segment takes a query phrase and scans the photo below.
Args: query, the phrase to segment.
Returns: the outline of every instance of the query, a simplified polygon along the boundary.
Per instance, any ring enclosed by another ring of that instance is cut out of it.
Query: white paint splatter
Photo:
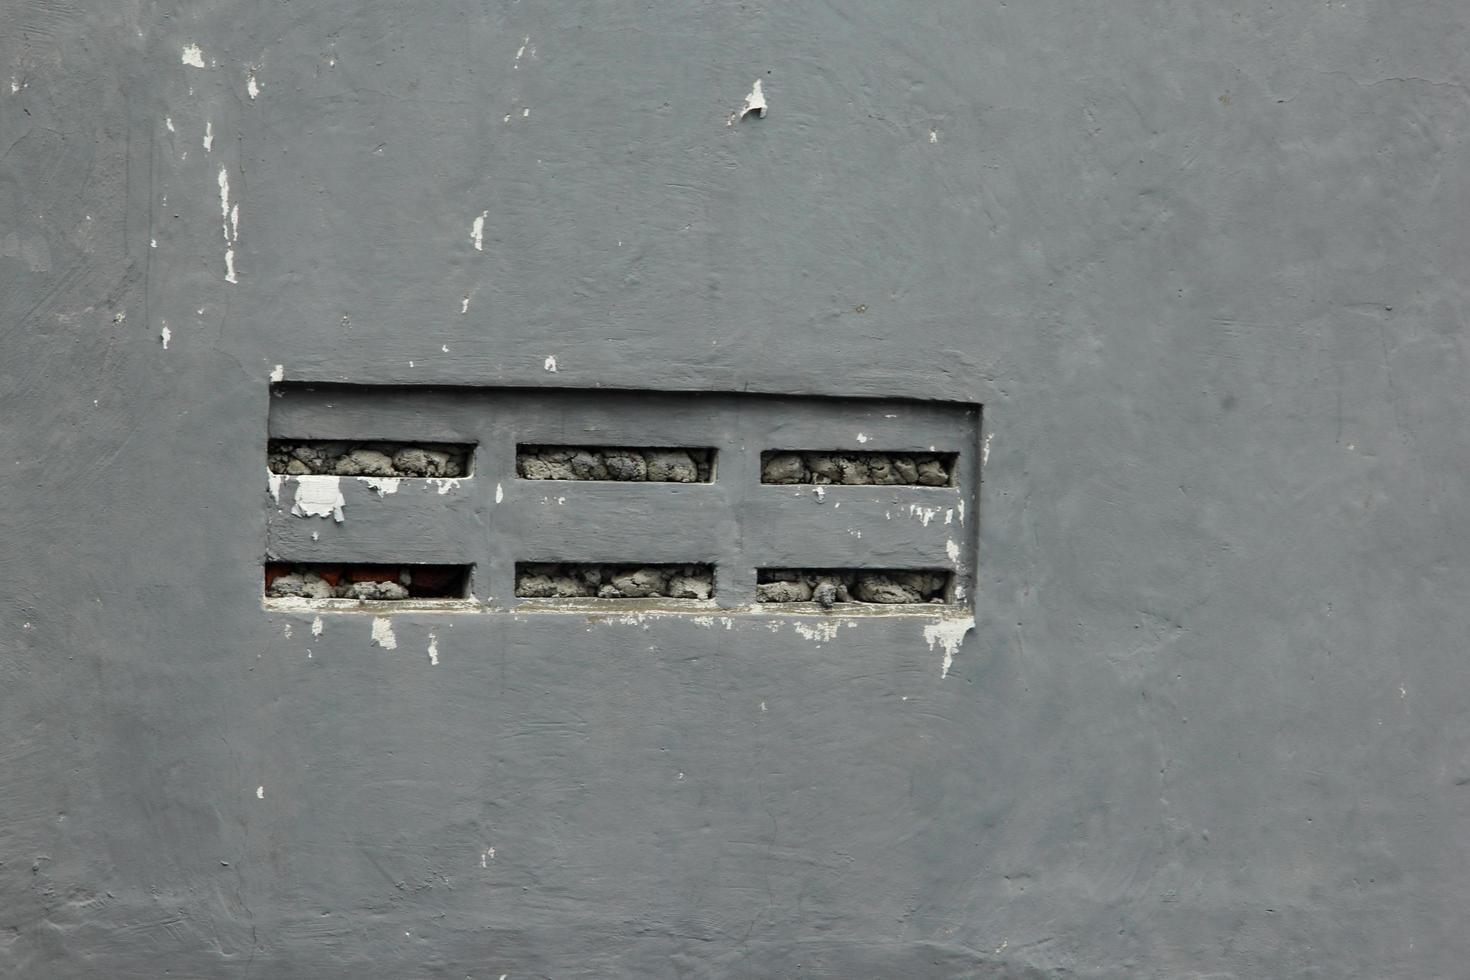
[[[257,787],[256,794],[257,799],[264,799],[264,789],[263,785]]]
[[[960,549],[958,544],[952,540],[946,541],[946,552],[952,563],[958,564],[960,557]]]
[[[928,142],[931,144],[938,144],[938,137],[937,130],[931,128],[929,132]]]
[[[975,626],[975,621],[973,616],[942,619],[924,626],[923,634],[931,651],[938,645],[944,650],[941,679],[947,676],[956,655],[964,638]]]
[[[281,364],[276,364],[270,374],[270,382],[281,382],[284,378],[284,366]]]
[[[839,627],[839,622],[827,620],[810,625],[800,622],[793,624],[797,633],[819,644],[832,640],[837,634]]]
[[[181,50],[181,64],[198,68],[205,68],[205,65],[201,48],[196,44],[191,43],[184,46]]]
[[[258,97],[260,91],[260,87],[257,81],[256,75],[254,70],[248,70],[247,76],[246,90],[249,98],[253,101]]]
[[[378,494],[380,498],[398,491],[401,478],[383,477],[372,477],[362,476],[356,478]]]
[[[268,473],[268,486],[269,492],[274,502],[279,506],[280,490],[281,484],[285,478],[284,475],[275,473]]]
[[[385,650],[396,650],[397,642],[392,626],[391,620],[385,617],[374,617],[371,629],[371,643]]]
[[[439,653],[437,645],[437,638],[434,632],[430,630],[427,651],[431,665],[437,666],[439,663]]]
[[[457,478],[429,478],[427,482],[437,485],[439,495],[445,495],[449,493],[451,489],[457,489],[460,485],[460,480]]]
[[[547,356],[543,364],[544,370],[550,373],[556,373],[558,369],[555,356]]]
[[[868,442],[869,438],[866,434],[859,432],[856,437],[856,439],[860,444],[864,444]]]
[[[478,251],[483,251],[484,226],[488,213],[488,209],[476,217],[473,222],[470,236],[473,247]]]
[[[754,83],[751,92],[746,96],[742,108],[731,115],[727,121],[727,126],[731,126],[753,112],[759,117],[764,118],[766,114],[768,106],[763,93],[761,80],[757,79]]]
[[[150,248],[157,248],[157,243],[156,238],[150,238]]]
[[[203,148],[208,152],[212,151],[212,144],[214,139],[212,131],[212,121],[207,121],[204,135],[202,141]]]
[[[526,36],[516,53],[513,65],[513,69],[518,69],[520,61],[526,50],[530,40],[529,36]]]
[[[445,353],[449,353],[449,349],[446,343],[445,345],[441,345],[441,352]]]
[[[21,87],[18,79],[16,76],[12,76],[10,83],[10,89],[12,94],[18,93]]]
[[[981,452],[981,458],[982,466],[987,463],[990,452],[990,447],[994,432],[987,433],[982,443]]]
[[[315,616],[311,624],[311,632],[314,637],[319,637],[323,634],[324,628],[324,623],[320,616]]]
[[[925,507],[915,504],[911,504],[908,509],[910,515],[918,518],[924,526],[927,526],[931,520],[935,519],[943,508],[939,507]]]
[[[525,118],[529,117],[530,110],[527,106],[527,108],[523,108],[522,116]]]
[[[338,524],[344,521],[343,507],[346,503],[340,488],[340,477],[323,475],[306,475],[294,477],[295,487],[292,514],[301,517],[332,517]]]
[[[160,335],[163,349],[166,350],[168,349],[172,334],[166,323],[161,326]]]
[[[502,483],[497,483],[495,491],[495,502],[498,504],[502,502],[504,498],[504,493]]]

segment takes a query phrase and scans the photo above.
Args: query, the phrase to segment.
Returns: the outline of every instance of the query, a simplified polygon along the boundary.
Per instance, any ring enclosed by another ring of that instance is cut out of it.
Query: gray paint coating
[[[666,4],[7,3],[0,10],[0,460],[9,504],[0,515],[0,974],[21,977],[317,977],[822,976],[1171,978],[1448,977],[1464,973],[1470,759],[1465,384],[1465,5],[1459,2],[991,4]],[[665,388],[938,398],[984,404],[987,439],[977,624],[943,680],[913,621],[865,617],[828,635],[750,616],[715,624],[414,613],[392,618],[392,649],[359,617],[309,623],[260,608],[261,479],[269,375],[288,379]],[[757,78],[770,108],[727,127]]]

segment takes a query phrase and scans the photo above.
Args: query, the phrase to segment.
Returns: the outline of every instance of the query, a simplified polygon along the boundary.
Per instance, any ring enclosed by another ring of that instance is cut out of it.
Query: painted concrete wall
[[[1466,5],[1455,0],[1306,3],[402,3],[398,2],[0,2],[0,845],[0,974],[21,978],[240,977],[1455,977],[1465,970],[1470,790],[1466,373]],[[391,618],[391,644],[370,617],[263,610],[268,387],[275,369],[287,381],[717,390],[955,400],[985,405],[975,625],[952,659],[913,618],[602,618],[413,612]],[[769,112],[729,123],[758,81]]]

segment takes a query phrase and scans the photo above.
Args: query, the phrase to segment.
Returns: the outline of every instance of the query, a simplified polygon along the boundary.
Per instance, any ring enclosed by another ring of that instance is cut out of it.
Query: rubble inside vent
[[[400,600],[412,598],[461,598],[465,593],[467,569],[462,566],[372,564],[366,565],[318,564],[302,565],[275,563],[266,565],[265,576],[267,597],[342,598],[369,600]]]
[[[640,598],[709,599],[714,591],[713,567],[706,565],[658,565],[554,563],[550,564],[521,564],[516,567],[515,596],[523,598],[583,598],[616,599]]]
[[[654,448],[551,446],[523,445],[517,447],[517,472],[523,479],[550,480],[703,483],[711,482],[714,450],[704,448]]]
[[[956,454],[902,454],[874,452],[767,451],[762,453],[762,469],[761,480],[762,484],[873,485],[913,485],[945,487],[954,485]]]
[[[947,572],[934,571],[807,569],[762,569],[757,572],[757,603],[816,602],[825,608],[844,603],[877,604],[946,604],[951,575]]]
[[[268,466],[271,473],[290,475],[323,475],[392,477],[458,478],[467,474],[473,446],[445,444],[416,444],[383,442],[271,440],[268,445]]]

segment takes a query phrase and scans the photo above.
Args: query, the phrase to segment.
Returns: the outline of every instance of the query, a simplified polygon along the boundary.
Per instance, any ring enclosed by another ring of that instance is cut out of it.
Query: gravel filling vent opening
[[[715,450],[711,448],[542,445],[520,444],[516,451],[516,472],[522,479],[557,481],[597,481],[667,483],[712,483],[714,476]]]
[[[714,568],[706,564],[568,563],[531,563],[517,563],[515,571],[515,595],[519,598],[544,599],[596,599],[611,600],[656,598],[706,600],[714,595]]]
[[[268,563],[264,570],[265,593],[268,598],[353,599],[376,601],[415,599],[435,599],[456,600],[468,597],[471,565],[394,564],[390,563]]]
[[[313,440],[273,439],[268,442],[268,467],[271,473],[286,475],[325,475],[412,478],[458,478],[470,475],[474,446],[466,444],[426,443],[382,441]]]
[[[928,604],[950,604],[953,596],[953,573],[946,570],[929,569],[913,570],[879,569],[812,569],[766,568],[757,570],[757,603],[814,603],[824,608],[847,605],[882,606]]]
[[[761,453],[761,483],[776,485],[838,485],[956,487],[957,453],[860,451],[768,450]]]

